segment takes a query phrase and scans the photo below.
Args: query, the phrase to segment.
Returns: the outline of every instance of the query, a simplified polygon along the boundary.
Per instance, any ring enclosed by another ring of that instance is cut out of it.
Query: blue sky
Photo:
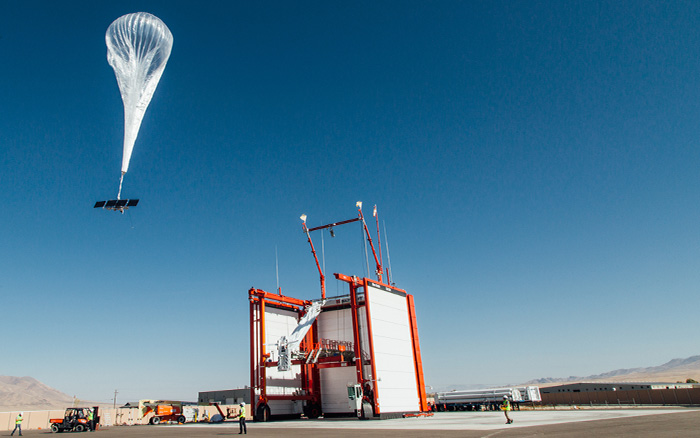
[[[586,375],[618,368],[656,365],[697,353],[700,268],[700,5],[696,2],[499,2],[495,1],[309,2],[1,1],[0,12],[0,295],[2,299],[0,374],[32,377],[79,398],[109,402],[116,388],[122,401],[150,398],[195,399],[197,392],[248,385],[248,288],[276,289],[275,250],[279,258],[280,285],[286,294],[302,298],[319,297],[318,277],[298,217],[306,212],[310,226],[355,217],[354,202],[363,200],[367,215],[375,203],[387,228],[394,282],[415,296],[427,385],[515,383],[546,376]],[[142,201],[125,215],[92,209],[95,201],[116,196],[122,152],[123,108],[113,71],[107,63],[104,33],[111,22],[126,12],[150,12],[165,21],[175,38],[171,57],[144,119],[121,194]],[[365,274],[358,227],[346,226],[324,241],[327,273]],[[343,290],[334,280],[329,280],[329,295]]]

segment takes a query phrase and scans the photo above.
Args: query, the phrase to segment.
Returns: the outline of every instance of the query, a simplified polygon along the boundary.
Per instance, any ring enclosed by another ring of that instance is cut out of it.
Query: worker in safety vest
[[[12,432],[11,435],[12,437],[15,431],[19,431],[19,436],[22,436],[21,423],[22,425],[23,418],[23,414],[21,411],[20,414],[16,417],[15,422],[15,427]]]
[[[503,398],[503,403],[501,408],[504,412],[507,420],[506,424],[510,424],[514,421],[509,417],[509,412],[511,409],[511,404],[506,395],[504,395]]]
[[[94,421],[93,423],[94,415],[92,409],[87,409],[87,414],[86,418],[88,422],[88,428],[91,430],[89,431],[94,431]]]
[[[245,407],[245,403],[240,403],[240,408],[238,416],[239,420],[239,434],[247,434],[246,422],[245,421],[246,414]]]

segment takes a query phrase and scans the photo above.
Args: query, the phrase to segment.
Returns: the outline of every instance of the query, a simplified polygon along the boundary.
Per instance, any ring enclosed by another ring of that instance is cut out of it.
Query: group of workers
[[[247,434],[247,429],[245,419],[246,412],[245,409],[245,403],[240,403],[240,409],[238,414],[240,434]],[[82,411],[80,411],[77,417],[86,419],[88,428],[91,432],[95,430],[94,414],[92,409],[86,409],[87,413],[83,415]],[[22,436],[22,423],[24,419],[23,412],[20,412],[15,419],[15,427],[9,436],[13,436],[15,432],[18,432],[18,436]]]

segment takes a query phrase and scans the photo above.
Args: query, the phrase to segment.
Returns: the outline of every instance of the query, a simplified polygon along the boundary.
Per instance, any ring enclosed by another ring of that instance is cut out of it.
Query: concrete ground
[[[369,421],[331,419],[311,421],[307,420],[261,423],[248,422],[248,432],[251,436],[264,437],[306,438],[323,434],[338,438],[362,436],[370,438],[459,437],[467,438],[552,437],[628,437],[632,438],[683,437],[700,437],[700,409],[630,409],[554,411],[516,411],[512,413],[514,424],[506,425],[503,414],[499,412],[457,412],[437,413],[432,417]],[[238,424],[233,422],[217,424],[205,424],[113,427],[105,428],[94,433],[83,433],[89,436],[108,438],[175,437],[217,437],[238,434]],[[25,431],[27,437],[47,436],[51,431]],[[10,436],[8,431],[0,436]]]

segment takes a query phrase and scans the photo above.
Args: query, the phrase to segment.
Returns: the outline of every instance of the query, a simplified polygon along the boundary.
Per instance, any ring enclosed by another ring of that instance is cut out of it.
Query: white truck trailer
[[[520,391],[523,398],[523,402],[541,402],[542,400],[540,391],[538,386],[528,386],[524,387],[519,387],[518,390]]]
[[[528,402],[541,401],[538,387],[527,387],[523,388],[507,387],[501,388],[492,388],[488,389],[439,392],[435,394],[435,409],[439,411],[476,410],[497,410],[503,402],[504,396],[515,406],[523,402]]]

